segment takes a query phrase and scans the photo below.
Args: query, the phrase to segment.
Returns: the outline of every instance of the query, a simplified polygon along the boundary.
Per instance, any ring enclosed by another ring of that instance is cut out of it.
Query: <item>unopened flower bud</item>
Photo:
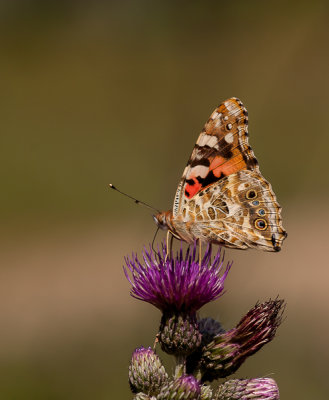
[[[133,393],[141,392],[152,395],[159,393],[161,386],[168,381],[168,376],[159,358],[151,348],[139,347],[133,353],[131,363],[129,367],[129,381],[130,387]]]
[[[157,400],[201,400],[201,388],[199,383],[193,375],[184,375],[179,378],[171,382],[163,387],[160,393],[157,397]]]
[[[236,379],[227,381],[219,387],[214,399],[215,400],[229,400],[233,399],[240,400],[250,399],[257,400],[280,400],[279,391],[276,383],[273,379],[269,378],[259,378],[255,379],[248,379],[244,380]]]
[[[215,336],[211,342],[203,348],[200,365],[203,372],[203,381],[212,380],[218,378],[222,378],[234,373],[246,359],[249,356],[253,354],[257,351],[265,344],[269,342],[274,338],[277,328],[281,322],[282,316],[282,312],[283,300],[271,300],[261,304],[258,304],[243,317],[236,328],[219,335]]]

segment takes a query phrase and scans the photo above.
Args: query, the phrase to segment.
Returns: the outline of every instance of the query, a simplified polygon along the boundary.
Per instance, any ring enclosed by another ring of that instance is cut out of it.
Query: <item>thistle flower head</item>
[[[132,287],[131,295],[136,298],[148,302],[158,308],[164,313],[189,313],[193,314],[205,304],[216,299],[222,295],[224,287],[224,282],[232,263],[228,263],[224,269],[224,258],[220,248],[213,258],[211,248],[209,245],[200,265],[196,250],[196,243],[188,248],[185,256],[182,249],[174,256],[170,253],[167,257],[167,249],[165,244],[162,245],[162,249],[155,253],[150,246],[150,250],[144,249],[141,262],[136,254],[125,258],[126,263],[125,274]]]

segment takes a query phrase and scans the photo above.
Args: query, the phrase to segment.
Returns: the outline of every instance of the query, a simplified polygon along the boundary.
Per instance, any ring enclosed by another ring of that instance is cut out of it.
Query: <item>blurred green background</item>
[[[279,254],[227,250],[226,259],[234,261],[223,298],[201,310],[201,315],[219,318],[226,328],[231,328],[257,300],[264,301],[279,295],[287,300],[286,317],[274,341],[246,362],[237,373],[237,377],[271,376],[278,381],[282,399],[327,399],[329,390],[327,373],[329,360],[328,329],[329,274],[326,250],[328,234],[328,112],[329,12],[326,1],[261,2],[165,1],[63,1],[1,0],[0,5],[0,44],[1,194],[0,199],[1,221],[0,315],[1,321],[0,359],[0,398],[8,400],[33,399],[131,399],[127,381],[127,369],[132,350],[139,345],[152,345],[161,314],[149,305],[132,299],[122,271],[123,257],[151,241],[155,230],[149,211],[108,190],[109,182],[160,209],[170,209],[178,181],[198,135],[213,109],[227,97],[238,96],[249,110],[250,140],[265,177],[270,180],[283,207],[284,226],[290,234]],[[174,366],[167,360],[169,371]]]

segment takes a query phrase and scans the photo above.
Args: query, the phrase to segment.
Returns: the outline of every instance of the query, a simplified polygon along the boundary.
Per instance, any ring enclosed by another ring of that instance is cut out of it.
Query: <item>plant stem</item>
[[[176,379],[180,377],[186,373],[186,357],[182,356],[175,356],[176,360],[175,377]]]

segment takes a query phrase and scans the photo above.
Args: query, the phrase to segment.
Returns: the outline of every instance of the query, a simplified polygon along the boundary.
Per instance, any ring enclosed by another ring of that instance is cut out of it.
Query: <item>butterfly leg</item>
[[[172,251],[173,235],[172,235],[170,230],[167,231],[166,243],[167,247],[167,251],[165,259],[165,261],[167,260]]]
[[[159,227],[158,227],[153,238],[151,247],[155,254],[157,253],[155,248],[154,247],[155,240],[158,232],[159,231]]]
[[[199,264],[201,267],[202,257],[202,243],[200,239],[199,240]]]

